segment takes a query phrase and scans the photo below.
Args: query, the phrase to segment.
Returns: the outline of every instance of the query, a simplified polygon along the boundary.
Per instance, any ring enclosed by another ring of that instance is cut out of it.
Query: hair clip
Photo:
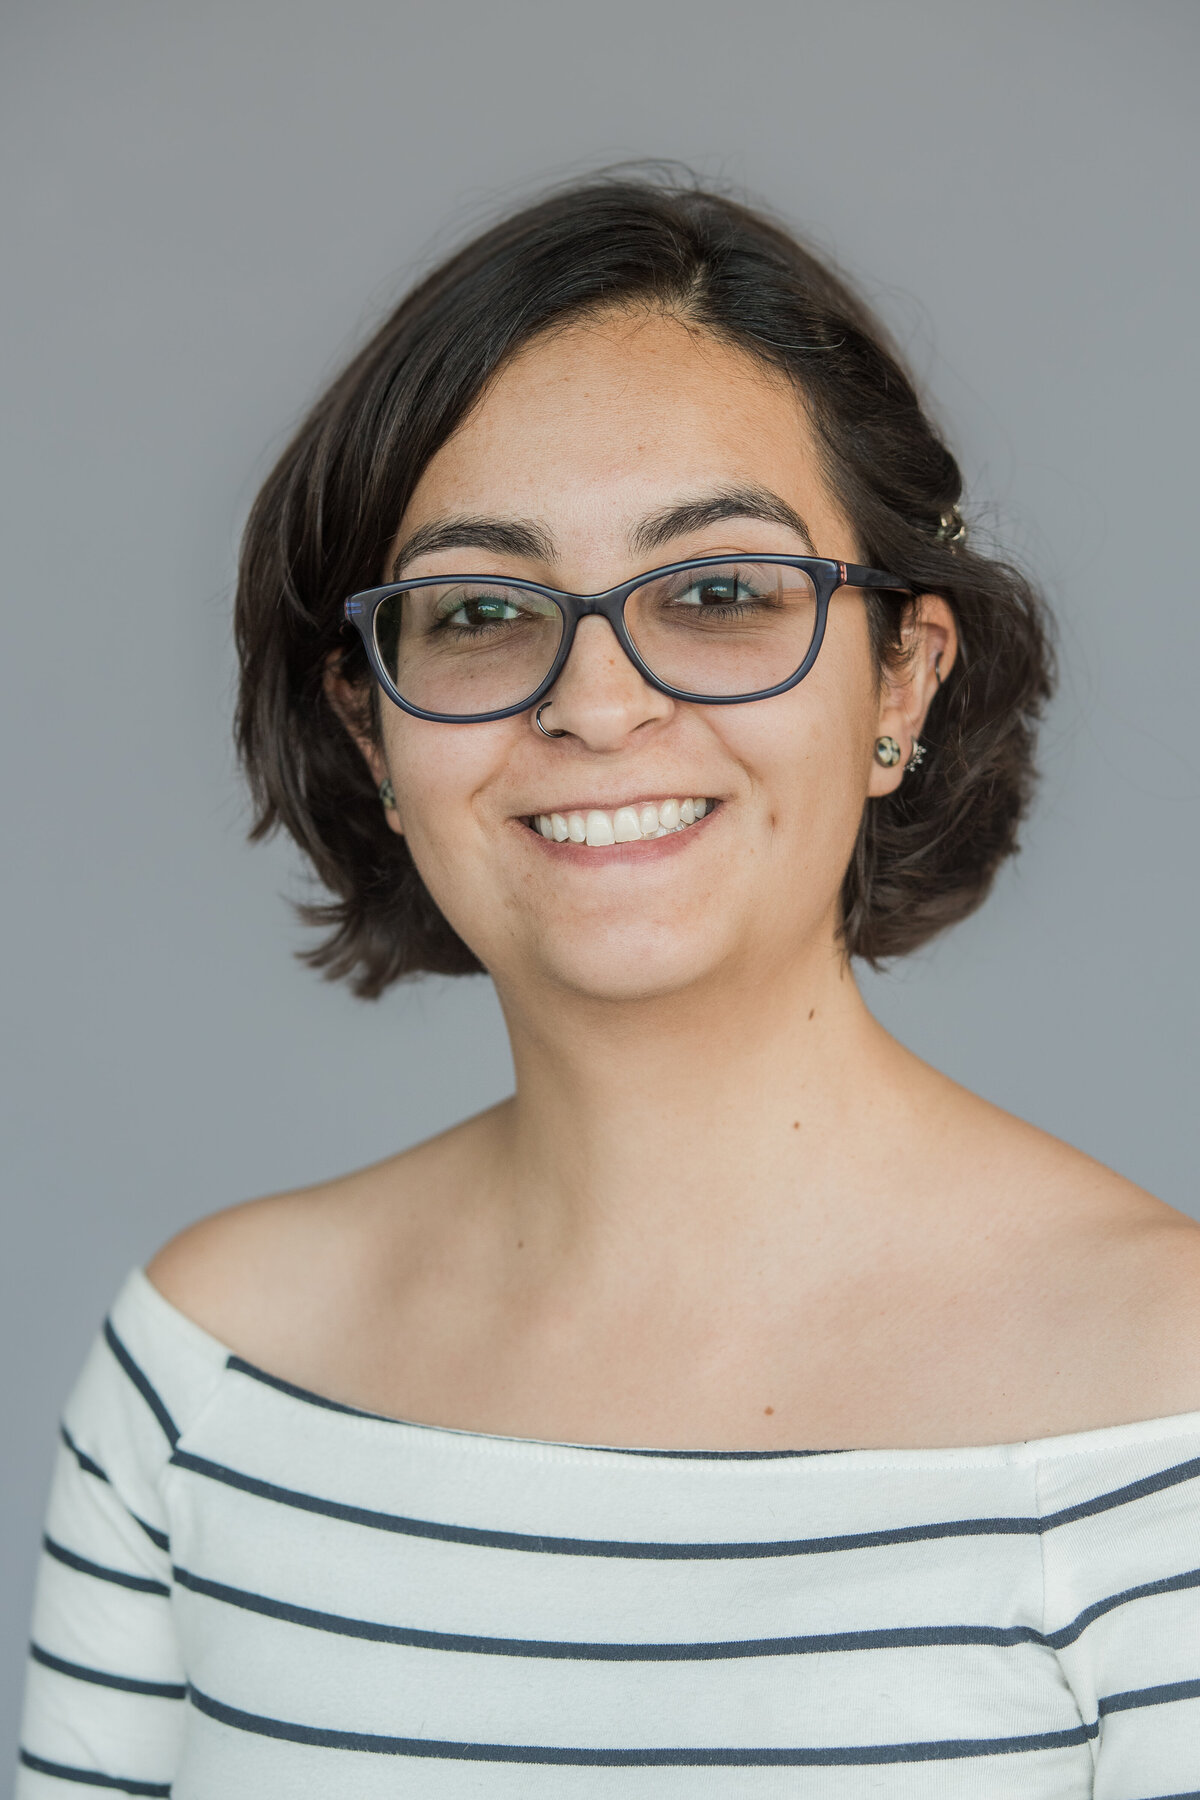
[[[956,504],[941,514],[936,536],[937,540],[953,550],[965,546],[967,538],[967,527]]]

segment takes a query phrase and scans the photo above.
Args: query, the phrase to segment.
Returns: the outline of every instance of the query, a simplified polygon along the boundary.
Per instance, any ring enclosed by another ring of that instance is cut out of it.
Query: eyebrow
[[[554,552],[553,540],[545,530],[532,521],[494,519],[482,517],[463,517],[432,522],[416,529],[400,547],[392,565],[390,580],[399,580],[404,567],[418,557],[449,549],[478,549],[513,556],[550,562]]]
[[[749,518],[776,524],[800,537],[812,552],[813,538],[803,518],[786,501],[765,487],[750,483],[678,502],[642,520],[629,534],[630,549],[646,555],[685,535],[728,520]],[[390,572],[390,581],[400,580],[403,568],[420,556],[447,550],[476,549],[547,562],[553,561],[555,546],[552,536],[534,521],[467,516],[431,522],[418,528],[400,546]]]
[[[630,535],[631,548],[647,553],[658,549],[678,537],[727,520],[748,518],[779,525],[799,536],[812,552],[812,536],[804,520],[787,502],[767,488],[752,484],[722,489],[713,494],[677,503],[645,519]]]

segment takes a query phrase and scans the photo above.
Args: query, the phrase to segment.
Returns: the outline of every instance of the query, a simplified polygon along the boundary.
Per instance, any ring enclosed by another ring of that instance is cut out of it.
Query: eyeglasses
[[[799,684],[815,663],[823,638],[831,598],[843,586],[912,593],[911,587],[878,570],[818,557],[765,555],[748,558],[694,559],[657,568],[598,595],[577,595],[519,579],[464,575],[419,577],[360,592],[345,601],[345,619],[359,631],[375,676],[392,702],[416,717],[443,722],[491,721],[524,712],[546,697],[566,663],[580,619],[594,615],[606,618],[625,654],[646,681],[672,698],[704,704],[737,704],[775,696]]]

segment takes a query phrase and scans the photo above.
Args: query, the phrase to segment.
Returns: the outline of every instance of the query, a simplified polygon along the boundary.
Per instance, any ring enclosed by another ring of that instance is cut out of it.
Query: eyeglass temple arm
[[[841,563],[840,567],[842,584],[912,594],[916,591],[909,585],[882,571],[861,565]]]

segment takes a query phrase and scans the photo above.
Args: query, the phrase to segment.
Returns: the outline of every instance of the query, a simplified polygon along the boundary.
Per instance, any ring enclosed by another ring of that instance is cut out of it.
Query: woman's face
[[[371,760],[378,778],[391,774],[398,802],[389,822],[403,832],[434,901],[504,989],[529,984],[617,1000],[668,994],[716,979],[772,981],[793,958],[834,950],[839,890],[867,797],[897,787],[903,769],[881,769],[872,756],[876,736],[887,730],[908,750],[914,697],[877,678],[862,594],[843,588],[831,603],[825,640],[813,671],[792,691],[744,705],[706,706],[675,701],[644,682],[601,617],[584,618],[543,720],[564,735],[547,739],[529,714],[465,726],[416,720],[381,697],[382,739]],[[857,561],[860,549],[822,475],[811,428],[794,389],[744,353],[668,316],[616,312],[566,328],[528,346],[500,372],[468,419],[429,462],[392,547],[404,575],[487,574],[519,576],[580,593],[603,591],[659,564],[711,554],[797,553]],[[531,820],[690,799],[710,803],[697,822],[668,836],[604,847],[545,839]],[[944,606],[922,645],[949,667],[951,625]],[[487,548],[499,525],[524,527],[524,553]],[[406,556],[406,544],[440,526],[438,549]]]

